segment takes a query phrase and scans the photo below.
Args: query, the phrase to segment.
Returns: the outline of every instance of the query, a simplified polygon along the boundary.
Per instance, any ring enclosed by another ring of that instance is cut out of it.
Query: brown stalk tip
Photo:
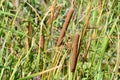
[[[31,22],[28,22],[28,28],[27,26],[28,30],[28,43],[29,49],[31,47],[32,37],[32,26]]]
[[[64,23],[62,29],[60,33],[60,36],[57,42],[57,46],[60,46],[63,40],[63,38],[65,35],[65,33],[67,29],[69,24],[74,11],[74,9],[75,8],[71,7],[68,13]]]
[[[72,59],[71,68],[71,72],[75,72],[76,65],[77,63],[78,53],[78,49],[79,37],[79,33],[77,32],[74,39],[74,45],[72,53]]]
[[[43,35],[41,35],[40,46],[43,50],[44,48],[44,42],[45,40]]]

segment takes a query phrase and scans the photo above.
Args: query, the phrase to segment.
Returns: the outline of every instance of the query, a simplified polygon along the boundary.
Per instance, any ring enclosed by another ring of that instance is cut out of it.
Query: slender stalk
[[[119,59],[120,61],[120,33],[118,33],[118,48],[116,60],[116,66],[115,75],[115,79],[117,80],[118,78],[118,68],[120,63]]]

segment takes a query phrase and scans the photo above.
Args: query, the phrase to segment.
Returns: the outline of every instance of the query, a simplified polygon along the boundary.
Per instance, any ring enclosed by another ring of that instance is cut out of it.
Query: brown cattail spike
[[[40,47],[43,49],[44,49],[44,37],[45,36],[41,35]]]
[[[79,33],[76,33],[74,40],[74,44],[72,54],[72,59],[71,68],[71,72],[75,72],[76,65],[77,63],[78,53],[78,49],[79,37]]]
[[[32,47],[31,46],[32,38],[32,26],[31,22],[28,22],[28,48]]]
[[[62,42],[63,38],[65,35],[65,33],[67,29],[71,19],[72,15],[74,11],[74,9],[75,8],[71,7],[68,13],[63,26],[61,31],[60,36],[57,42],[57,46],[60,46]]]

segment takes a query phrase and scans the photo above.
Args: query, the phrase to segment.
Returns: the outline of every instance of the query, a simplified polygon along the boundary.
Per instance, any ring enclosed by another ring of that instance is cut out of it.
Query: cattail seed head
[[[62,42],[63,38],[65,35],[65,33],[67,29],[69,24],[74,11],[74,9],[75,8],[71,7],[68,13],[64,23],[61,31],[60,36],[57,42],[57,46],[60,46]]]
[[[43,49],[44,49],[44,37],[45,36],[41,35],[40,47]]]
[[[78,49],[79,37],[79,33],[76,33],[74,40],[74,44],[72,54],[72,59],[71,68],[71,72],[74,72],[76,67],[78,55]]]
[[[32,37],[32,26],[31,22],[28,22],[28,28],[27,26],[28,32],[28,47],[30,48],[31,47]]]

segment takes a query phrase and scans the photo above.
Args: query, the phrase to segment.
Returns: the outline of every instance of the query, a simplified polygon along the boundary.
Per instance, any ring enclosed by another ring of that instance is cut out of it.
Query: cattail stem
[[[79,33],[76,33],[74,40],[74,45],[72,53],[72,61],[71,68],[71,72],[75,72],[76,64],[77,64],[78,52],[78,47],[79,37]]]
[[[118,33],[118,48],[116,60],[116,65],[115,76],[115,80],[117,80],[118,76],[118,68],[120,63],[119,59],[120,61],[120,33]]]
[[[57,42],[57,46],[60,46],[62,42],[63,38],[65,35],[65,33],[67,29],[69,24],[74,11],[74,9],[75,8],[71,7],[68,13],[64,23],[63,26],[62,30],[61,31],[60,36]]]

